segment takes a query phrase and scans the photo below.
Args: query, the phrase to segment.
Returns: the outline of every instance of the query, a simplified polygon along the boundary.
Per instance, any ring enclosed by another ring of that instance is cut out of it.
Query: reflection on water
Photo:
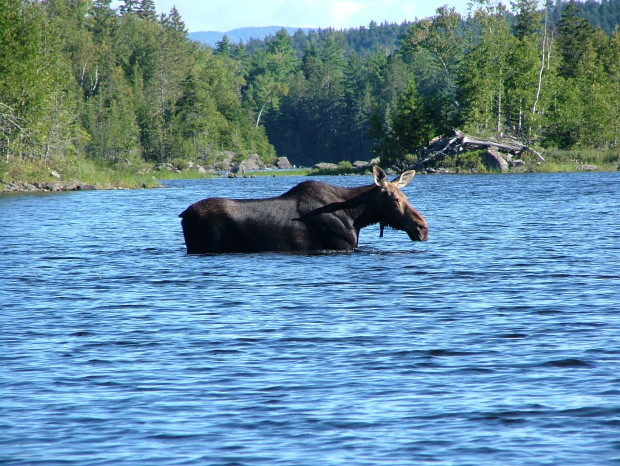
[[[428,243],[411,243],[404,233],[371,227],[362,232],[359,250],[353,253],[186,256],[177,214],[190,204],[207,196],[262,197],[280,194],[302,179],[293,177],[180,181],[163,190],[90,192],[0,197],[1,318],[0,462],[11,464],[234,464],[610,464],[620,460],[617,440],[620,369],[618,304],[620,300],[620,174],[583,174],[486,176],[419,176],[404,190],[413,206],[422,212],[431,227]],[[337,177],[325,181],[352,186],[371,182],[370,177]]]

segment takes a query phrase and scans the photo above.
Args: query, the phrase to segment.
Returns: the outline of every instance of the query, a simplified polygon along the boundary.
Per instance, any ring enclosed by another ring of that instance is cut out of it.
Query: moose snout
[[[428,237],[428,227],[425,225],[419,225],[407,231],[409,236],[412,241],[427,241]]]
[[[419,234],[419,241],[427,241],[428,239],[428,226],[426,225],[423,226],[418,228]]]
[[[428,225],[426,221],[422,215],[418,212],[414,210],[409,226],[406,230],[409,236],[412,241],[427,241],[428,237]]]

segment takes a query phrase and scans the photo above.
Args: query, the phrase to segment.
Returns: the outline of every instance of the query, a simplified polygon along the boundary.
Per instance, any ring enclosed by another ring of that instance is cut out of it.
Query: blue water
[[[0,196],[0,464],[122,465],[126,464],[213,465],[334,465],[591,465],[620,464],[620,173],[464,176],[419,176],[404,190],[413,205],[425,215],[431,231],[428,243],[411,243],[403,232],[387,230],[381,239],[377,225],[362,231],[359,252],[317,255],[274,254],[186,256],[178,214],[191,203],[208,196],[250,197],[278,195],[303,179],[292,177],[179,181],[159,190],[83,192]],[[371,176],[327,178],[328,182],[352,186],[371,183]]]

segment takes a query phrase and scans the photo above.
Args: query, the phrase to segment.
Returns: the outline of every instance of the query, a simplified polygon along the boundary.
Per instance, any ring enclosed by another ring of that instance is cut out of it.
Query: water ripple
[[[420,177],[405,191],[430,224],[431,240],[424,244],[411,243],[401,232],[388,231],[381,240],[378,225],[363,231],[359,249],[352,253],[186,256],[177,214],[204,194],[242,197],[286,191],[299,178],[223,179],[170,182],[172,188],[152,191],[75,192],[61,195],[0,197],[0,306],[0,358],[0,463],[9,465],[236,464],[348,464],[605,465],[619,462],[619,377],[620,227],[613,213],[620,211],[620,173],[551,175]],[[357,186],[362,178],[339,177],[327,181]]]

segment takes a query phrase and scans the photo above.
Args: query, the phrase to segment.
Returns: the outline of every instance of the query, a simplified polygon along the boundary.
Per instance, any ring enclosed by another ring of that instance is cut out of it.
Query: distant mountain
[[[291,36],[299,30],[306,32],[313,30],[312,28],[299,28],[274,26],[268,27],[249,27],[234,29],[226,32],[210,31],[201,31],[188,33],[189,39],[203,43],[210,46],[215,46],[217,42],[221,40],[226,35],[231,43],[238,44],[239,42],[246,43],[252,39],[262,40],[271,35],[275,35],[280,29],[285,29]]]

